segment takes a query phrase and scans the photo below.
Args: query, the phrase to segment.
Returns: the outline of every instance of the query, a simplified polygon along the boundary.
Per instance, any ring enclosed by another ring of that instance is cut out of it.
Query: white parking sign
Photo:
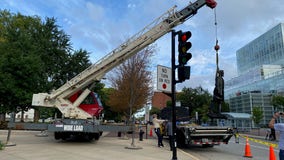
[[[159,65],[157,67],[157,89],[164,92],[170,92],[171,94],[171,89],[172,77],[171,68]]]

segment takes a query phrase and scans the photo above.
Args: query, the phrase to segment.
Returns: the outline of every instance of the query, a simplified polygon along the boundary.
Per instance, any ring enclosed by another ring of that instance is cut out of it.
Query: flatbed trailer
[[[209,126],[204,127],[202,126],[189,126],[183,125],[185,126],[177,126],[177,143],[179,147],[184,147],[188,145],[196,144],[200,144],[204,147],[213,147],[214,145],[227,144],[232,136],[234,135],[234,133],[233,129],[229,127]]]

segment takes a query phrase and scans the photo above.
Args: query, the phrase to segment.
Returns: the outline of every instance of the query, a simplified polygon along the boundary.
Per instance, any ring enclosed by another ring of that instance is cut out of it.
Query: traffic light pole
[[[172,53],[171,57],[172,61],[172,82],[171,86],[172,92],[171,96],[172,102],[172,134],[173,132],[172,139],[173,146],[172,151],[172,160],[177,160],[177,150],[176,133],[176,100],[175,88],[177,81],[175,79],[175,71],[176,67],[175,62],[175,37],[177,33],[177,32],[174,31],[176,30],[172,30],[172,37],[171,41],[172,45]]]

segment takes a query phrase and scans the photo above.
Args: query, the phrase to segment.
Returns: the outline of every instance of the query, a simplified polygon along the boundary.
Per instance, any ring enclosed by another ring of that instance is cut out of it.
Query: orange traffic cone
[[[269,152],[270,157],[269,160],[276,160],[276,157],[275,156],[273,147],[270,145],[270,154]]]
[[[252,158],[253,157],[251,153],[250,146],[250,144],[248,142],[248,138],[246,138],[245,152],[244,157]]]
[[[152,137],[153,136],[152,129],[150,129],[150,131],[149,136]]]

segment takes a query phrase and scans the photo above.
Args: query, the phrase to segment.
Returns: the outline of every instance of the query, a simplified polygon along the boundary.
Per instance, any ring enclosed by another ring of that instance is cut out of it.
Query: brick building
[[[167,101],[171,101],[171,97],[162,92],[154,92],[154,94],[152,98],[152,106],[159,109],[162,109],[167,106]]]

